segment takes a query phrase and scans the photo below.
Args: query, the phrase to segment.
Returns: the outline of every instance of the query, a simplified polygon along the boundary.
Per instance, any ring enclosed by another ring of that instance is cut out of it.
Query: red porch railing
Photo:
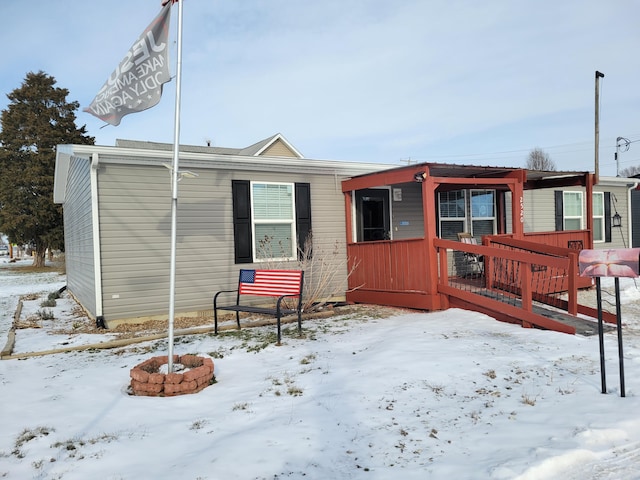
[[[360,286],[367,289],[393,291],[426,291],[426,277],[423,273],[426,264],[424,243],[424,239],[409,239],[411,240],[363,242],[348,245],[349,268],[352,273],[349,284],[351,289]]]
[[[549,268],[543,265],[531,265],[534,292],[541,295],[565,292],[572,288],[571,282],[575,282],[575,288],[589,288],[592,284],[591,278],[578,276],[578,257],[580,250],[586,247],[590,232],[584,231],[566,231],[564,232],[541,232],[527,236],[525,240],[518,240],[509,236],[497,235],[482,237],[485,245],[517,252],[532,253],[560,258],[568,258],[573,267],[571,271],[567,268]],[[498,282],[500,278],[508,278],[513,272],[508,271],[510,263],[495,260],[493,264],[495,269],[507,270],[507,275],[497,275],[494,281]],[[553,233],[559,233],[555,237]]]
[[[591,231],[587,230],[571,230],[569,231],[532,232],[524,233],[524,240],[543,245],[548,246],[565,248],[577,250],[592,248]]]
[[[436,239],[434,244],[438,250],[440,267],[438,291],[448,296],[450,305],[483,312],[501,320],[518,323],[528,326],[535,325],[545,328],[568,333],[575,333],[575,328],[535,312],[534,301],[552,306],[573,316],[580,313],[596,319],[598,313],[595,309],[577,304],[578,284],[582,282],[589,286],[591,281],[578,276],[577,251],[504,237],[483,237],[485,245],[477,246],[451,241]],[[483,265],[482,275],[469,275],[464,266],[469,255],[481,256]],[[615,317],[605,312],[605,321],[615,322]],[[567,300],[556,294],[566,292]]]

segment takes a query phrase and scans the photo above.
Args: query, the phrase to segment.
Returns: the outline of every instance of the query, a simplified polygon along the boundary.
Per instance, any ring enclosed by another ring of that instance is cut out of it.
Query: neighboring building
[[[593,249],[604,249],[627,248],[638,245],[638,213],[640,209],[636,205],[634,218],[632,204],[640,179],[613,177],[600,177],[598,182],[593,188]],[[525,233],[532,232],[582,230],[586,228],[586,195],[584,187],[567,186],[561,187],[525,191]]]
[[[390,165],[306,159],[279,133],[244,149],[190,146],[180,146],[180,168],[182,172],[196,174],[197,178],[183,178],[179,185],[177,222],[176,315],[210,315],[213,292],[236,287],[239,267],[263,265],[273,257],[294,263],[301,247],[312,232],[314,249],[332,251],[338,246],[340,259],[346,259],[344,202],[340,182],[352,176],[383,169]],[[171,176],[172,144],[118,140],[115,147],[80,145],[58,145],[53,201],[64,205],[65,251],[68,289],[92,318],[109,326],[125,321],[138,321],[154,317],[167,318],[169,294]],[[341,271],[345,284],[347,272],[344,264]]]

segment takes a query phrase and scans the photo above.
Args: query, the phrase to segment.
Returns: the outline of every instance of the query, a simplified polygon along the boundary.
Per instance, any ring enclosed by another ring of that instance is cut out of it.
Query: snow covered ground
[[[304,339],[285,330],[281,348],[273,344],[274,326],[247,329],[218,336],[204,334],[176,338],[175,353],[207,355],[214,359],[216,382],[198,394],[167,398],[128,396],[129,369],[152,356],[167,354],[166,341],[153,341],[110,350],[95,350],[0,361],[0,478],[15,479],[316,479],[640,479],[640,292],[633,281],[622,281],[626,398],[620,397],[616,333],[605,334],[608,395],[601,394],[598,339],[522,328],[493,320],[485,315],[455,309],[434,313],[410,313],[388,318],[372,318],[358,313],[304,322]],[[45,297],[64,285],[64,277],[54,273],[26,274],[11,272],[5,262],[0,264],[0,348],[4,343],[20,295],[40,292]],[[56,320],[36,328],[17,330],[16,352],[36,351],[110,338],[52,333],[55,322],[73,322],[71,301],[63,298],[51,309]],[[25,302],[25,316],[40,308],[33,302]],[[603,279],[603,287],[612,293],[614,280]],[[582,300],[592,302],[596,292],[587,292]]]

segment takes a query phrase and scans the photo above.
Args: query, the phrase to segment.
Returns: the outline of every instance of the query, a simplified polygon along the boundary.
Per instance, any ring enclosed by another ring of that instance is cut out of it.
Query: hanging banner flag
[[[114,126],[119,125],[122,118],[126,115],[146,110],[158,104],[161,98],[163,84],[171,80],[168,62],[168,33],[170,22],[170,11],[173,2],[169,1],[163,7],[160,13],[145,30],[129,50],[118,66],[105,83],[89,106],[83,110]]]

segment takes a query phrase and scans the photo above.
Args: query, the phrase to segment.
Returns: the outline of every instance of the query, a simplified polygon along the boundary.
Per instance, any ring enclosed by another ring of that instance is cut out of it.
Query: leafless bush
[[[338,240],[334,241],[331,251],[314,244],[312,235],[309,235],[303,247],[298,248],[297,260],[278,260],[285,257],[285,251],[279,243],[274,242],[272,238],[266,237],[259,242],[259,257],[270,259],[265,262],[265,268],[272,269],[299,269],[304,271],[303,310],[307,312],[320,310],[336,297],[342,297],[348,288],[348,280],[357,266],[357,262],[349,269],[348,257],[340,252],[340,244]],[[285,307],[293,308],[290,301]],[[342,273],[346,270],[347,274]]]

